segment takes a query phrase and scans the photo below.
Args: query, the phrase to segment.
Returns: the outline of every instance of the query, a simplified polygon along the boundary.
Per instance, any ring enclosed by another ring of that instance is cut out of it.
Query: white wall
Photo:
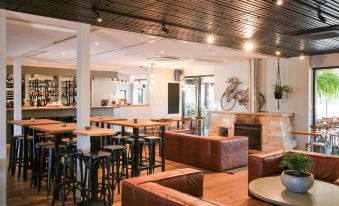
[[[311,75],[312,71],[309,65],[309,60],[305,57],[304,61],[298,58],[280,59],[280,67],[282,84],[286,84],[292,88],[294,92],[288,96],[284,96],[280,103],[280,110],[277,106],[277,101],[274,97],[273,86],[276,80],[277,66],[277,60],[269,60],[263,61],[263,69],[261,75],[264,76],[262,79],[266,79],[265,86],[263,86],[264,90],[262,93],[264,93],[266,98],[266,103],[264,110],[270,112],[293,113],[295,114],[294,121],[294,129],[299,130],[307,130],[309,127],[311,118],[310,113],[311,115]],[[305,136],[297,136],[297,144],[299,149],[304,149],[305,144],[307,140]]]
[[[168,69],[160,69],[154,68],[153,70],[155,82],[153,86],[153,90],[148,91],[149,93],[149,99],[147,102],[151,106],[134,107],[122,108],[117,111],[117,116],[122,116],[126,118],[136,118],[140,119],[151,118],[176,117],[181,115],[181,98],[179,104],[180,106],[178,114],[168,114],[168,83],[174,82],[174,70]],[[150,82],[149,78],[147,82]],[[181,90],[180,93],[181,95]]]
[[[215,88],[214,95],[214,108],[220,110],[221,106],[220,104],[221,98],[226,88],[230,84],[226,83],[228,78],[236,77],[239,78],[242,83],[238,88],[245,90],[248,88],[248,73],[249,61],[241,61],[241,62],[225,64],[223,65],[217,65],[209,67],[203,68],[190,68],[184,70],[184,76],[193,76],[210,75],[214,75]],[[233,110],[236,111],[246,111],[246,108],[237,104],[236,105]]]
[[[115,96],[119,96],[120,94],[120,90],[126,90],[128,102],[130,103],[132,99],[132,95],[131,86],[130,84],[118,83],[109,80],[99,79],[94,79],[92,82],[92,95],[93,103],[92,101],[93,106],[99,106],[101,105],[101,101],[102,99],[106,99],[113,100]]]
[[[312,68],[325,67],[338,67],[339,65],[339,53],[334,53],[336,54],[332,54],[322,55],[314,56],[310,57],[310,64]]]

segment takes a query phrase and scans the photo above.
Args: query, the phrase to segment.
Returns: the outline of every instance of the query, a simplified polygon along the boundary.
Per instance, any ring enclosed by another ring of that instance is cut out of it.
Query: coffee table
[[[275,177],[266,177],[257,179],[250,182],[249,187],[249,192],[257,198],[262,200],[276,205],[287,206],[295,205],[302,206],[330,206],[339,205],[339,187],[335,185],[328,183],[320,181],[315,180],[313,187],[306,193],[302,194],[296,193],[291,192],[286,189],[281,182],[279,175]]]

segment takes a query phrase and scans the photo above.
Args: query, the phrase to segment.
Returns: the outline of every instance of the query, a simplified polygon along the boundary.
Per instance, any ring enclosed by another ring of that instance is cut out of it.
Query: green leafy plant
[[[293,92],[292,88],[286,85],[273,85],[274,92],[276,92],[283,93],[283,92],[287,93],[291,93]]]
[[[317,75],[317,93],[320,99],[320,100],[325,101],[326,107],[326,115],[327,117],[328,110],[327,106],[328,102],[339,102],[339,75],[331,71],[319,71]]]
[[[311,168],[312,164],[312,160],[308,157],[305,155],[301,153],[285,153],[280,164],[280,167],[283,168],[287,168],[290,170],[291,170],[288,174],[301,177],[303,176],[307,176],[307,171]]]

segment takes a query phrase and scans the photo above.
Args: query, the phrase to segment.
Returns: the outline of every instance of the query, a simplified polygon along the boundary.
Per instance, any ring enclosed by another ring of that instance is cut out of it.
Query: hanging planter
[[[274,96],[278,101],[278,109],[280,109],[280,99],[282,99],[284,92],[287,93],[291,93],[293,89],[286,85],[282,85],[281,81],[280,68],[280,60],[278,57],[278,67],[277,74],[276,83],[277,84],[273,85],[274,92]]]

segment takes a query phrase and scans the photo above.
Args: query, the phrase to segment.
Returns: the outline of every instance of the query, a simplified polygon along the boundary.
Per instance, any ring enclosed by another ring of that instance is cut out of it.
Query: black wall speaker
[[[178,69],[177,68],[174,72],[174,80],[176,81],[180,81],[181,79],[182,74],[183,76],[183,71]]]

